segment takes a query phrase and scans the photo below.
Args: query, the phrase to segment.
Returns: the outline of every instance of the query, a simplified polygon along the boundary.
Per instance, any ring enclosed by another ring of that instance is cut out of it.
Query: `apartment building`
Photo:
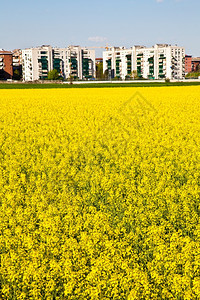
[[[2,49],[1,51],[0,49],[0,80],[3,80],[12,79],[13,75],[13,63],[12,52],[8,51],[6,51]]]
[[[28,81],[32,81],[40,79],[46,79],[49,71],[52,70],[53,63],[52,56],[52,47],[43,45],[43,46],[35,48],[33,48],[22,50],[22,60],[23,68],[22,66],[23,74],[23,80]]]
[[[186,55],[185,58],[185,74],[189,74],[188,73],[192,72],[192,56],[190,55]]]
[[[53,62],[52,60],[53,69],[56,69],[60,75],[60,76],[64,78],[66,77],[66,73],[65,66],[67,59],[66,49],[64,48],[53,48],[52,50],[52,54]]]
[[[66,79],[72,77],[75,79],[83,79],[82,68],[82,54],[81,47],[79,46],[74,46],[72,45],[68,47],[67,46],[66,51],[65,67],[66,75],[65,77]]]
[[[67,80],[71,76],[75,79],[86,79],[95,77],[95,50],[90,50],[86,48],[82,48],[79,46],[70,46],[66,48],[53,48],[50,46],[43,46],[41,47],[26,49],[22,51],[23,71],[23,79],[26,81],[32,81],[40,79],[46,79],[49,71],[55,69],[59,72],[60,76]]]
[[[82,79],[96,78],[95,77],[96,73],[95,58],[95,50],[92,50],[87,48],[83,48],[81,49],[82,59]]]
[[[95,50],[91,50],[87,48],[82,48],[79,46],[69,46],[66,50],[66,62],[65,64],[66,74],[65,78],[67,79],[71,76],[75,79],[81,79],[79,80],[93,78],[95,77]]]
[[[162,79],[166,78],[173,79],[183,79],[185,75],[185,50],[183,47],[173,46],[166,44],[157,44],[150,48],[143,46],[135,46],[129,49],[122,47],[113,47],[103,52],[103,66],[104,72],[107,71],[109,79],[110,78],[118,77],[117,78],[125,79],[132,76],[133,72],[135,72],[139,78],[152,79]]]
[[[200,57],[192,57],[192,71],[195,72],[200,72]]]
[[[107,69],[109,79],[116,77],[124,79],[127,77],[125,76],[131,75],[132,69],[132,63],[133,53],[132,49],[126,49],[123,47],[113,47],[108,50],[103,52],[103,69],[104,73]]]

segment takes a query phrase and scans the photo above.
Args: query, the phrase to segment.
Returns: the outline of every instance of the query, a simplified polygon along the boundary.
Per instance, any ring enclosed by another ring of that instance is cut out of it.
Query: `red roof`
[[[12,55],[12,53],[13,52],[9,51],[0,50],[0,55],[4,55],[8,54]]]

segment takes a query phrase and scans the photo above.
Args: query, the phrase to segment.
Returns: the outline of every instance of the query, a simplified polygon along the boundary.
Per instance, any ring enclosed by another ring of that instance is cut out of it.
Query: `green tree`
[[[131,75],[133,76],[131,76],[132,78],[138,80],[136,79],[140,79],[138,75],[138,74],[137,70],[133,70]]]
[[[60,78],[59,72],[55,69],[54,69],[48,72],[48,80],[59,80]]]
[[[105,77],[103,73],[103,62],[100,62],[96,67],[96,78],[99,79],[104,79]]]
[[[70,75],[69,78],[70,84],[73,84],[74,78],[74,76]]]
[[[199,77],[200,76],[200,72],[192,72],[188,73],[185,77],[190,79],[194,79]]]
[[[106,69],[103,75],[103,78],[107,80],[109,79],[109,73],[108,69]]]
[[[21,79],[21,75],[19,70],[16,69],[13,74],[13,79],[16,80],[20,80]]]

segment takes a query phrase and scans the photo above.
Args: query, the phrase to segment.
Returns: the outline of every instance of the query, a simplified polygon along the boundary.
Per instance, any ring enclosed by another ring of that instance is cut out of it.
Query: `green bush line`
[[[54,84],[56,83],[48,84],[22,84],[16,84],[14,83],[10,84],[4,83],[0,84],[0,89],[41,89],[62,88],[104,88],[125,87],[156,87],[177,86],[196,86],[200,85],[200,82],[176,82],[164,83],[166,82],[160,83],[155,83],[157,82],[153,83],[95,83],[87,84],[89,83],[83,84],[71,84],[73,85],[67,84]]]

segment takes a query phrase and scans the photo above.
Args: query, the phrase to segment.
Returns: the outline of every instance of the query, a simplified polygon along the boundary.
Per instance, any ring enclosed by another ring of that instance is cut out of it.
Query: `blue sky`
[[[65,47],[70,44],[74,44],[84,46],[103,46],[107,44],[114,46],[124,46],[128,47],[139,44],[150,46],[156,43],[162,43],[177,44],[186,48],[186,53],[195,56],[200,56],[200,41],[199,37],[200,25],[200,0],[125,0],[121,1],[113,0],[78,0],[74,1],[62,0],[10,0],[8,1],[1,1],[0,10],[0,47],[9,50],[16,48],[22,48],[49,44],[53,46]],[[101,50],[97,50],[97,56],[101,55]]]

